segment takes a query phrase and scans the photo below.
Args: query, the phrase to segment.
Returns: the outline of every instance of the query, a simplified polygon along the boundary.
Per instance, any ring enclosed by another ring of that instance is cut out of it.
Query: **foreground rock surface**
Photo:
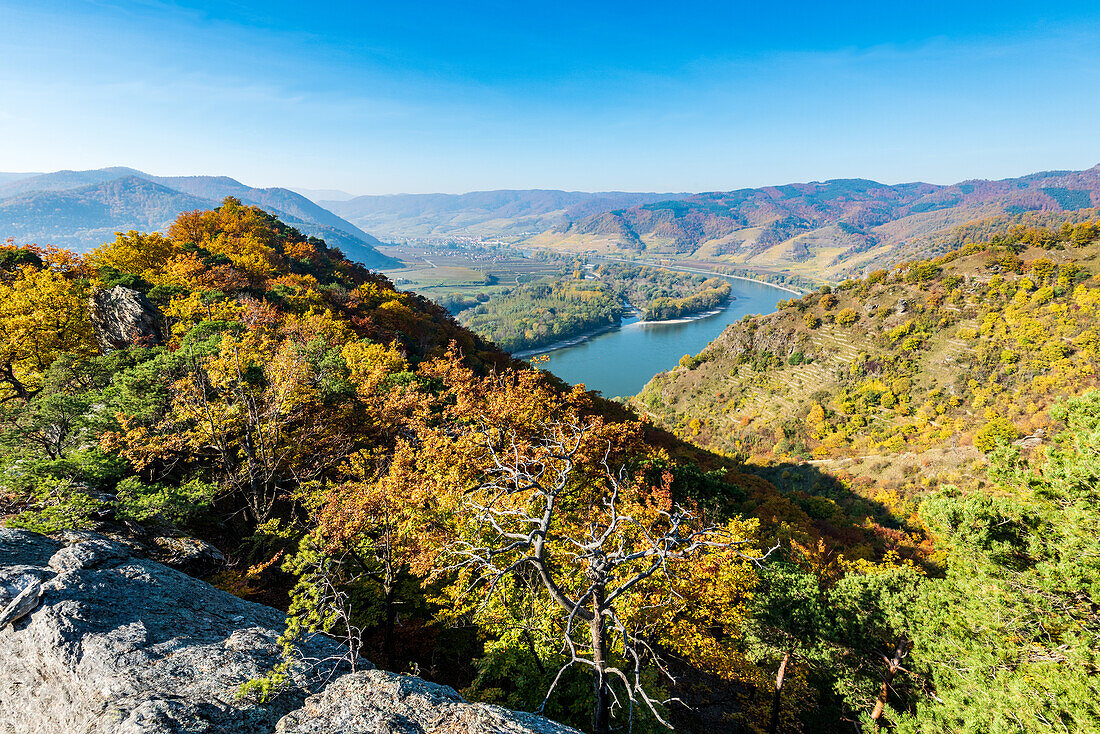
[[[322,693],[310,697],[302,708],[290,713],[280,721],[276,729],[277,734],[417,734],[442,733],[561,734],[575,731],[533,714],[514,712],[495,706],[468,703],[450,687],[427,682],[415,677],[373,670],[345,675],[326,687]]]
[[[58,539],[20,530],[0,529],[0,708],[0,734],[97,734],[252,733],[273,732],[321,734],[452,732],[487,734],[494,732],[553,734],[573,732],[539,717],[464,702],[453,690],[411,677],[373,670],[336,677],[323,692],[310,696],[310,681],[300,674],[292,687],[267,705],[236,697],[240,684],[267,671],[278,660],[276,641],[285,620],[278,610],[243,601],[171,568],[135,556],[120,543],[86,534]],[[321,659],[339,652],[333,644],[319,641],[306,652]]]

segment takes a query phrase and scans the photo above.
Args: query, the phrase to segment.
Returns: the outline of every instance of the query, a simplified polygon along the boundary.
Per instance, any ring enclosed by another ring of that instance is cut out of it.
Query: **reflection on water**
[[[549,360],[539,365],[570,383],[583,383],[590,389],[600,390],[606,397],[634,395],[657,373],[672,368],[684,354],[696,354],[721,333],[726,326],[749,314],[765,314],[775,311],[777,302],[791,298],[792,293],[767,284],[754,281],[731,279],[734,300],[723,310],[696,319],[665,322],[640,322],[635,319],[624,319],[622,327],[595,336],[580,343],[545,353]]]

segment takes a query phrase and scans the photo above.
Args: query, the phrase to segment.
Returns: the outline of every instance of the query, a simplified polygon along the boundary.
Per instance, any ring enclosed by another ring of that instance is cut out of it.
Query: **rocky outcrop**
[[[304,706],[283,718],[276,727],[277,734],[426,734],[430,733],[565,734],[576,732],[534,714],[513,712],[496,706],[468,703],[450,687],[427,682],[413,676],[371,670],[346,675],[307,700]]]
[[[53,538],[21,530],[0,530],[0,734],[256,734],[267,732],[326,734],[363,732],[564,733],[572,731],[537,717],[465,702],[451,689],[411,677],[373,670],[340,676],[318,695],[312,687],[332,677],[334,663],[309,670],[300,666],[287,690],[268,703],[237,696],[242,683],[266,673],[279,659],[276,641],[285,621],[279,611],[239,599],[178,571],[135,555],[128,546],[88,532]],[[335,658],[340,650],[333,642],[318,639],[303,652],[313,659]]]
[[[97,290],[89,300],[90,317],[100,349],[105,353],[131,346],[155,346],[162,343],[161,321],[163,317],[158,308],[141,292],[121,286],[115,286],[109,289]]]
[[[305,700],[304,680],[270,706],[236,699],[240,684],[267,671],[278,659],[276,640],[284,621],[278,611],[240,600],[166,566],[132,556],[124,545],[87,535],[72,538],[74,543],[22,531],[0,529],[0,605],[35,584],[41,584],[41,600],[34,608],[0,630],[0,731],[4,734],[120,734],[186,732],[252,733],[272,730],[280,717]]]
[[[89,538],[104,537],[123,546],[131,555],[155,561],[195,577],[204,578],[225,568],[227,559],[218,548],[207,542],[189,536],[173,528],[145,526],[124,521],[120,522],[99,522],[94,525],[95,532],[67,531],[57,536],[71,544]]]
[[[785,359],[796,349],[808,354],[812,351],[812,345],[805,335],[792,328],[786,328],[769,323],[766,328],[760,328],[750,320],[743,320],[730,325],[700,353],[708,358],[721,354],[736,357],[746,353],[770,353]]]

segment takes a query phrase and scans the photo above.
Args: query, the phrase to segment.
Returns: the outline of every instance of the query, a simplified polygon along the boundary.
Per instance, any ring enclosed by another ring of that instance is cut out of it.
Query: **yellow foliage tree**
[[[88,317],[89,288],[85,280],[70,277],[58,267],[25,265],[10,276],[0,279],[0,381],[7,390],[3,400],[30,398],[38,389],[41,375],[59,355],[65,352],[88,357],[95,352],[94,337]],[[62,261],[69,264],[69,257]]]

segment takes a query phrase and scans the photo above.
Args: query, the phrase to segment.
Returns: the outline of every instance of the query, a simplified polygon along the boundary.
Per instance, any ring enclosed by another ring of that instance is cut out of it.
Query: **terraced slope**
[[[889,463],[949,448],[957,453],[956,467],[981,457],[970,446],[986,447],[990,425],[997,424],[1008,439],[1050,432],[1045,411],[1058,396],[1096,387],[1100,373],[1100,334],[1098,330],[1100,226],[1084,224],[1055,230],[1018,229],[984,244],[972,244],[940,258],[907,264],[785,303],[775,315],[746,319],[729,327],[697,357],[686,357],[675,370],[657,375],[634,400],[654,421],[703,446],[764,461],[795,460],[832,461],[876,457]]]

